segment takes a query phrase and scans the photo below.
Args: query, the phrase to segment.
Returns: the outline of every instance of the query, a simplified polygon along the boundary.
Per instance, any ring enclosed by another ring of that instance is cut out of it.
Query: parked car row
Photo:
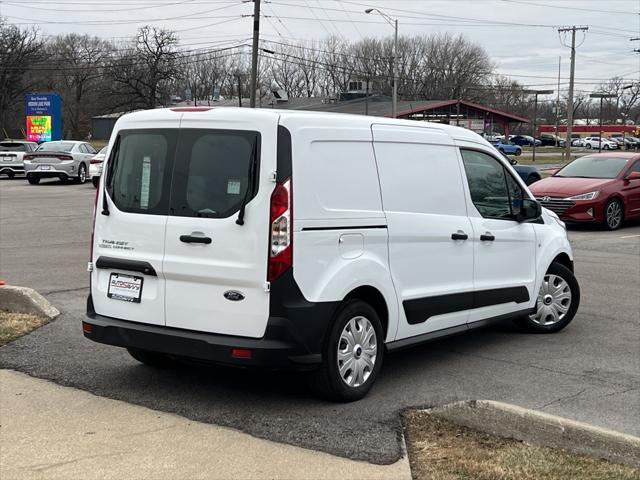
[[[5,140],[0,143],[0,175],[6,175],[11,178],[18,174],[24,174],[30,184],[34,185],[39,183],[42,178],[58,178],[63,181],[70,180],[80,183],[85,183],[90,177],[93,184],[97,187],[102,170],[106,147],[99,152],[88,142],[66,140],[45,142],[40,145],[34,142],[19,140]]]

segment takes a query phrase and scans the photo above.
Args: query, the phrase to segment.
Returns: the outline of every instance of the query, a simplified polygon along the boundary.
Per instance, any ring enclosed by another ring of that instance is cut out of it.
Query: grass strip
[[[424,411],[413,411],[405,414],[405,424],[407,435],[407,445],[413,480],[517,480],[640,480],[640,470],[599,459],[577,454],[564,450],[533,446],[516,440],[497,437],[451,423],[435,417]]]
[[[0,347],[34,330],[45,324],[49,321],[46,317],[41,317],[36,315],[19,313],[14,313],[0,310]]]

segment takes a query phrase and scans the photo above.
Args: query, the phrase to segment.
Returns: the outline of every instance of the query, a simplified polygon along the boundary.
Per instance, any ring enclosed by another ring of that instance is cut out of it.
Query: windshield
[[[627,159],[618,157],[585,156],[577,159],[560,170],[553,176],[560,177],[600,178],[609,179],[616,178],[627,163]]]
[[[3,143],[0,143],[0,151],[7,151],[26,152],[27,150],[26,145],[21,143],[7,142]]]
[[[44,143],[38,147],[37,151],[43,151],[64,152],[70,152],[74,146],[72,143],[64,142],[48,142]]]

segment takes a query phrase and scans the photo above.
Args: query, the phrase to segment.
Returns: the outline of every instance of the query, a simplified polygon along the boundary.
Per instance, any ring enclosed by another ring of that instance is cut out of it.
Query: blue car
[[[537,167],[528,165],[522,165],[518,164],[517,160],[513,158],[510,158],[503,154],[503,156],[507,159],[514,169],[526,184],[526,185],[530,185],[541,179],[541,175]]]
[[[504,154],[509,155],[514,155],[518,156],[522,154],[522,149],[520,146],[509,143],[504,143],[500,141],[492,144],[497,150]]]

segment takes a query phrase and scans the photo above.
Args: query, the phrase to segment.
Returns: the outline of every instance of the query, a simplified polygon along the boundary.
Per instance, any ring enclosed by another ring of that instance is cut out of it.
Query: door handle
[[[180,237],[180,241],[186,243],[194,243],[205,244],[207,245],[212,243],[212,239],[209,237],[204,236],[182,235]]]
[[[487,232],[484,234],[480,235],[480,240],[483,241],[494,241],[496,237],[489,232]]]
[[[466,240],[468,239],[468,235],[462,231],[458,230],[460,231],[451,234],[451,239],[454,240]]]

